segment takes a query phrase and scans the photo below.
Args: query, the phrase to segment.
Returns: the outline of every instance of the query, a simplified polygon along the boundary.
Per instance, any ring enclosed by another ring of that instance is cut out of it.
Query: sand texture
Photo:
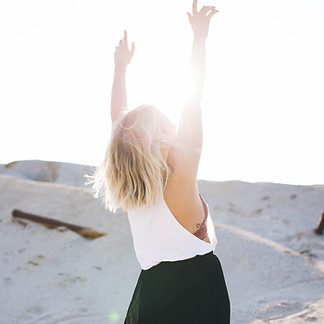
[[[96,324],[122,323],[140,270],[134,252],[130,230],[126,215],[122,213],[112,214],[104,210],[102,203],[92,197],[90,190],[84,186],[84,173],[90,173],[92,168],[56,162],[24,161],[0,167],[0,286],[1,324],[80,323]],[[249,183],[237,181],[219,182],[199,181],[200,191],[208,203],[219,242],[215,251],[222,263],[231,299],[232,324],[291,323],[324,323],[324,235],[317,235],[313,232],[324,209],[324,185],[310,186],[296,186],[266,183]],[[11,213],[14,208],[90,228],[108,234],[92,241],[64,228],[50,229],[31,221],[13,219]]]

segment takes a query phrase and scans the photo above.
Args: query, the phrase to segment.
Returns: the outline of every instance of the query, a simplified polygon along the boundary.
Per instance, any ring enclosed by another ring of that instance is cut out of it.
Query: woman
[[[132,232],[135,251],[142,268],[124,323],[165,323],[169,324],[208,323],[229,323],[230,311],[229,299],[219,259],[213,253],[217,242],[212,221],[210,217],[207,204],[198,192],[196,179],[202,145],[201,99],[205,67],[205,43],[211,18],[218,10],[208,5],[197,11],[197,0],[193,1],[192,14],[187,13],[194,35],[190,65],[192,88],[184,105],[178,130],[163,113],[148,104],[127,112],[126,81],[126,67],[131,62],[135,49],[134,42],[129,50],[126,30],[115,52],[115,69],[111,101],[112,135],[104,163],[97,171],[94,187],[97,194],[103,196],[107,207],[114,211],[120,206],[127,212]]]

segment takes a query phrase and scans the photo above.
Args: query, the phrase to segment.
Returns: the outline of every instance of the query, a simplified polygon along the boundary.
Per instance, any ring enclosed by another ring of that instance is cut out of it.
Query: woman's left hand
[[[131,48],[129,50],[128,43],[127,31],[125,29],[123,39],[120,40],[119,44],[116,48],[114,56],[114,61],[116,66],[126,67],[131,61],[134,54],[135,49],[135,45],[133,41]]]

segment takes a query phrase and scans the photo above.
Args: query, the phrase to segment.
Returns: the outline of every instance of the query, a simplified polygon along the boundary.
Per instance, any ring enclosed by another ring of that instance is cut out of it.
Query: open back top
[[[136,256],[143,270],[146,270],[163,261],[176,261],[191,258],[197,255],[202,255],[214,251],[217,241],[212,220],[210,216],[208,206],[201,196],[201,199],[204,206],[205,216],[205,223],[202,229],[193,234],[183,227],[173,215],[169,209],[164,199],[163,194],[153,207],[142,207],[128,210],[127,212],[131,228]],[[203,236],[201,232],[206,230],[210,243],[198,238]]]

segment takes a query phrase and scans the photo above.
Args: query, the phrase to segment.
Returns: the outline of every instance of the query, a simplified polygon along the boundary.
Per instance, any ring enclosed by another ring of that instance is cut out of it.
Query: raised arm
[[[185,104],[190,106],[194,105],[199,106],[201,100],[204,81],[205,71],[205,42],[208,35],[210,21],[213,15],[218,12],[214,6],[204,6],[198,13],[197,6],[197,0],[193,0],[192,13],[193,14],[187,13],[193,32],[193,40],[191,56],[189,68],[189,76],[188,93]]]
[[[197,0],[193,0],[192,13],[188,13],[188,17],[193,31],[193,42],[188,76],[187,93],[182,111],[176,144],[170,151],[169,156],[170,162],[175,172],[176,176],[192,180],[196,180],[202,145],[202,120],[200,102],[201,102],[205,71],[205,41],[207,37],[211,18],[218,11],[212,6],[204,6],[199,12],[197,8]]]
[[[128,32],[124,31],[124,37],[120,40],[119,45],[116,49],[114,56],[115,68],[114,72],[114,76],[111,95],[111,117],[112,123],[123,114],[127,111],[127,103],[126,80],[126,73],[127,65],[131,62],[135,49],[134,43],[133,42],[130,50],[128,46],[128,40],[127,33]]]

